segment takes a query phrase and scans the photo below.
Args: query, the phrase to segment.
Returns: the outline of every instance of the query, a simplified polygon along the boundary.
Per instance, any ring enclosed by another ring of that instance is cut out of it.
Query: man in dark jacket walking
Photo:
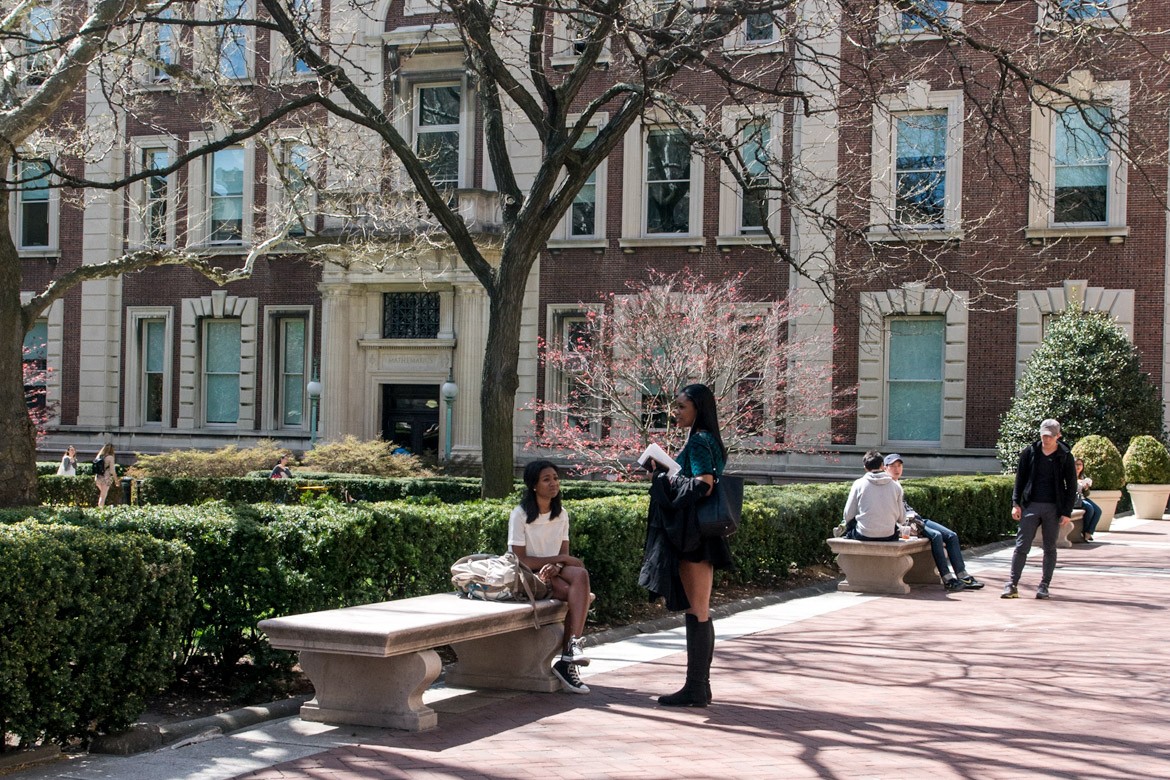
[[[1001,598],[1018,598],[1018,583],[1038,527],[1041,531],[1043,555],[1042,578],[1035,595],[1039,599],[1049,599],[1049,588],[1057,560],[1056,546],[1059,526],[1069,523],[1077,488],[1074,459],[1068,446],[1060,441],[1061,431],[1059,421],[1047,419],[1040,424],[1040,440],[1020,452],[1013,493],[1012,518],[1020,523],[1011,565],[1011,578],[1004,588]]]

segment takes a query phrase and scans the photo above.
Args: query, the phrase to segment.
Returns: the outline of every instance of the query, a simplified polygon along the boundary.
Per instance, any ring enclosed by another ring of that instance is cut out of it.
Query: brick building
[[[856,413],[818,423],[843,459],[787,454],[743,458],[743,468],[779,478],[855,471],[853,453],[877,446],[914,457],[916,471],[993,471],[997,427],[1023,364],[1041,337],[1045,316],[1068,305],[1110,311],[1134,339],[1148,373],[1166,388],[1167,106],[1146,94],[1164,68],[1165,44],[1135,34],[1155,28],[1166,3],[926,3],[918,14],[882,5],[877,15],[812,0],[794,4],[779,24],[755,14],[723,40],[729,60],[744,69],[796,52],[786,32],[795,30],[820,62],[795,57],[782,85],[801,88],[813,109],[792,98],[729,99],[718,77],[698,72],[687,75],[686,98],[729,135],[750,132],[797,182],[755,209],[718,159],[685,147],[686,141],[664,117],[648,111],[596,172],[531,274],[524,309],[518,408],[536,396],[561,393],[566,378],[540,366],[536,340],[563,341],[587,303],[624,289],[651,269],[719,276],[745,271],[749,292],[762,301],[791,296],[812,306],[790,325],[790,339],[833,335],[831,383],[814,390],[824,396],[856,387]],[[291,236],[325,251],[326,263],[286,249],[263,254],[249,279],[220,289],[192,271],[164,267],[84,285],[51,308],[29,337],[51,370],[47,397],[57,410],[45,452],[113,440],[120,452],[215,446],[267,436],[304,450],[311,440],[309,381],[320,371],[320,435],[385,436],[418,451],[439,451],[449,435],[455,457],[479,456],[479,394],[489,301],[473,274],[442,244],[364,264],[352,245],[335,241],[337,221],[324,207]],[[89,192],[84,200],[26,186],[11,195],[29,293],[63,270],[151,245],[180,246],[236,265],[264,237],[280,207],[298,197],[294,174],[331,178],[308,163],[315,140],[302,121],[271,140],[245,139],[166,176],[149,177],[121,192]],[[383,0],[363,4],[294,2],[339,41],[368,93],[395,107],[396,129],[420,148],[448,150],[431,173],[446,183],[490,256],[500,216],[476,93],[456,29],[425,0]],[[166,67],[216,70],[261,102],[312,87],[311,73],[267,29],[223,26],[209,45],[206,30],[177,26],[153,41],[156,62],[138,74],[143,111],[122,123],[92,77],[82,111],[92,120],[107,113],[120,129],[116,151],[95,162],[62,161],[95,178],[159,167],[224,129],[206,125],[201,95],[176,88]],[[963,45],[956,32],[1013,44],[1013,55],[1039,63],[1051,91],[1010,86],[995,94],[996,57]],[[520,177],[534,177],[541,156],[536,134],[517,115],[508,149]],[[373,171],[381,168],[380,147],[333,116],[317,121]],[[553,66],[573,62],[575,39],[554,21],[545,54]],[[654,194],[664,180],[687,195],[684,208],[664,209]],[[460,387],[449,429],[438,388],[450,377]],[[808,279],[840,267],[831,301]],[[995,106],[1015,134],[987,132],[986,106]],[[772,233],[803,274],[780,262],[764,233]],[[515,423],[518,452],[533,421],[521,410]],[[604,66],[591,77],[595,95],[613,78]],[[253,0],[229,0],[242,18],[256,12]],[[198,3],[172,13],[202,14]],[[1067,46],[1069,30],[1086,33]]]

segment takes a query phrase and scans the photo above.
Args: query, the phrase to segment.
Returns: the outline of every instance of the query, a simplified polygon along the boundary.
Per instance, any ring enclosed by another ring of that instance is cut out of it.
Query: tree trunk
[[[504,256],[495,290],[490,299],[489,325],[484,359],[481,398],[483,471],[481,494],[484,498],[503,498],[512,491],[514,475],[514,424],[515,398],[518,387],[518,371],[520,328],[527,271],[521,272],[519,267],[531,268],[531,263],[518,262],[516,258]]]
[[[0,437],[0,507],[33,506],[37,504],[35,429],[29,417],[23,386],[23,348],[25,332],[20,299],[21,286],[20,261],[9,229],[8,200],[6,196],[0,199],[0,427],[4,432]]]

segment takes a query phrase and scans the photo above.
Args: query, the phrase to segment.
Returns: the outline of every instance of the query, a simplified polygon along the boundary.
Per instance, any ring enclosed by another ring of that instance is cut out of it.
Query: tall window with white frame
[[[922,226],[942,225],[945,220],[948,115],[946,111],[896,115],[895,120],[895,178],[896,182],[895,203],[895,220],[899,225]]]
[[[315,221],[312,212],[312,192],[311,149],[307,144],[296,142],[286,142],[282,148],[282,183],[287,197],[289,227],[288,236],[304,236],[313,232]]]
[[[890,442],[938,443],[941,439],[943,405],[945,340],[946,321],[940,317],[893,317],[888,322],[886,397],[886,439]]]
[[[1094,21],[1111,18],[1113,11],[1111,0],[1056,0],[1062,14],[1071,22],[1077,22]]]
[[[212,156],[210,164],[209,198],[210,218],[209,244],[237,244],[243,241],[245,152],[240,146],[216,151]]]
[[[52,247],[51,214],[51,192],[49,184],[49,165],[41,161],[23,161],[18,165],[19,181],[17,193],[17,212],[20,249],[47,249]]]
[[[765,119],[754,119],[741,124],[739,153],[742,161],[745,185],[740,198],[739,234],[750,235],[763,232],[769,213],[768,192],[769,176],[768,153],[771,129],[769,121]]]
[[[672,234],[688,234],[690,230],[691,149],[686,134],[679,128],[651,128],[646,137],[645,190],[645,208],[644,231],[649,235]]]
[[[168,175],[153,172],[144,182],[144,227],[143,234],[147,245],[155,247],[168,245],[169,193]],[[171,164],[171,152],[165,148],[149,148],[143,150],[143,169],[149,171],[161,171]]]
[[[305,409],[307,326],[306,318],[302,316],[280,316],[276,320],[279,387],[277,389],[277,421],[279,426],[285,428],[300,428],[304,425]]]
[[[774,42],[777,37],[777,31],[771,11],[746,15],[743,25],[742,35],[744,44],[750,46],[756,46]]]
[[[240,80],[245,79],[249,76],[248,67],[248,30],[244,25],[228,23],[218,26],[216,31],[218,48],[218,72],[224,78]],[[223,18],[227,22],[244,19],[248,10],[249,0],[223,0],[222,8]]]
[[[237,423],[239,418],[241,354],[241,324],[239,319],[209,319],[203,321],[202,379],[202,392],[205,423],[211,425],[225,425]]]
[[[292,0],[290,7],[290,15],[294,22],[303,30],[312,31],[315,0]],[[293,57],[290,70],[293,75],[309,75],[313,72],[311,67],[301,58]]]
[[[1110,108],[1103,106],[1080,106],[1074,105],[1059,110],[1054,127],[1055,137],[1053,222],[1059,224],[1103,224],[1108,221],[1109,161],[1109,142],[1112,132],[1112,118]]]
[[[45,409],[47,404],[47,355],[48,329],[46,320],[37,320],[26,334],[23,343],[23,358],[24,388],[26,403],[30,410],[37,411]]]
[[[151,77],[154,82],[159,83],[169,81],[171,77],[171,69],[179,64],[178,28],[174,25],[165,23],[165,20],[175,19],[175,12],[170,6],[159,10],[157,16],[161,21],[155,26],[151,67]]]
[[[426,167],[433,183],[440,188],[455,188],[459,186],[459,170],[461,119],[461,87],[457,84],[419,86],[415,94],[415,118],[416,152]]]
[[[597,211],[597,172],[595,168],[581,189],[574,198],[571,210],[569,233],[570,238],[587,238],[597,236],[598,228],[596,221]],[[577,144],[578,148],[588,146],[596,137],[597,133],[596,129],[589,129],[583,133]]]
[[[21,66],[26,84],[39,86],[51,72],[54,62],[53,44],[57,36],[57,27],[51,4],[47,2],[34,3],[29,9],[25,17],[25,29],[26,33],[23,48]]]
[[[139,364],[141,368],[140,397],[139,401],[141,413],[140,418],[145,425],[162,425],[163,419],[166,368],[165,364],[166,350],[166,319],[143,319],[139,321],[139,337],[140,351]]]

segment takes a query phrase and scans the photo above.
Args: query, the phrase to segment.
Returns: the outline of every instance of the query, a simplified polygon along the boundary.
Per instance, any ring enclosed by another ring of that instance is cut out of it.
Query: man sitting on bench
[[[957,533],[940,523],[922,517],[903,499],[904,511],[907,519],[916,519],[923,529],[923,533],[930,540],[932,553],[937,568],[943,580],[944,588],[949,592],[984,588],[983,584],[967,573],[961,551],[961,547]],[[903,459],[898,453],[885,456],[883,463],[885,471],[894,481],[899,481],[903,472]]]
[[[855,481],[851,487],[843,514],[846,538],[864,541],[899,541],[898,526],[904,515],[903,504],[903,492],[899,483],[882,470],[882,454],[872,449],[862,459],[867,474]]]

